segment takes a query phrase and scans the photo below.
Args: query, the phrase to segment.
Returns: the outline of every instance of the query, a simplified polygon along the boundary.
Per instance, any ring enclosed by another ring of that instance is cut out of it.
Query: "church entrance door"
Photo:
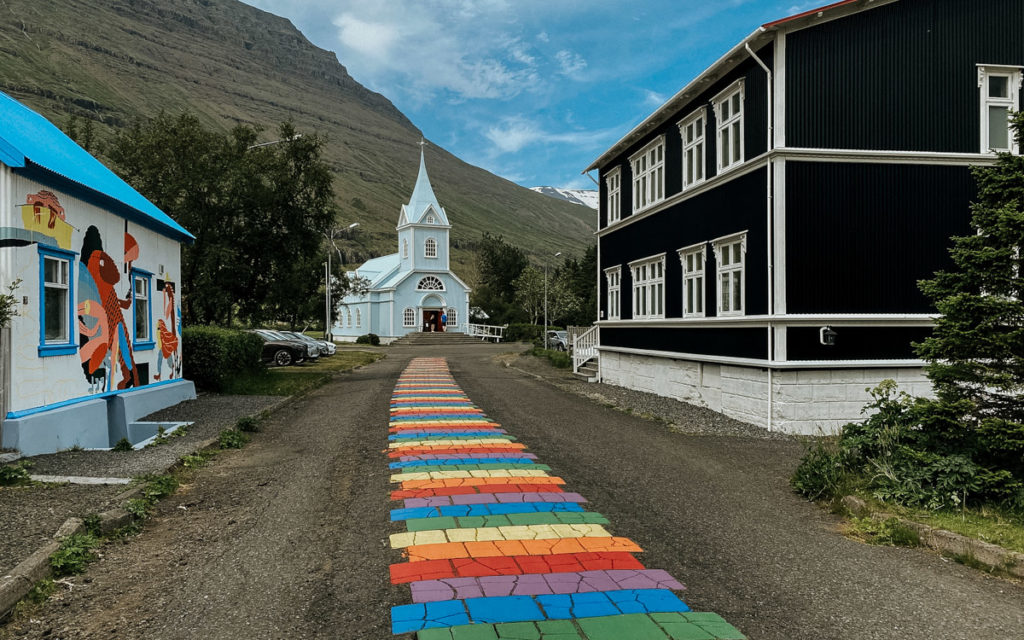
[[[438,308],[422,308],[421,331],[426,332],[444,332],[444,327],[441,321],[442,309]]]

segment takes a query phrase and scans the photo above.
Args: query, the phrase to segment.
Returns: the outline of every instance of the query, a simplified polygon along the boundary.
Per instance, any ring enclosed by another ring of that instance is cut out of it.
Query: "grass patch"
[[[867,543],[876,545],[913,547],[920,546],[920,538],[916,531],[901,522],[898,518],[893,517],[883,520],[875,520],[871,518],[851,518],[848,532],[854,537]]]
[[[126,437],[122,437],[112,448],[112,451],[119,452],[124,452],[133,451],[134,449],[133,445]]]
[[[287,396],[296,395],[326,383],[334,374],[371,363],[381,358],[381,354],[362,351],[340,351],[328,358],[321,358],[314,363],[308,363],[287,367],[274,367],[261,374],[239,375],[228,381],[223,390],[223,394],[246,395],[266,395]]]
[[[0,486],[23,486],[33,484],[28,470],[33,464],[28,461],[20,461],[16,463],[0,466]]]
[[[261,422],[259,418],[252,416],[246,416],[241,418],[237,421],[235,426],[238,431],[249,433],[255,433],[261,431],[260,422]]]
[[[943,529],[985,542],[997,545],[1009,550],[1024,553],[1024,517],[1007,513],[996,509],[984,508],[952,511],[934,511],[903,509],[900,510],[905,518],[939,529]]]
[[[50,558],[50,564],[55,575],[59,577],[84,573],[89,563],[96,559],[93,549],[101,544],[101,539],[94,535],[87,533],[82,533],[67,537],[61,542],[60,547]]]
[[[192,454],[186,455],[181,458],[182,467],[186,469],[197,469],[206,466],[216,456],[217,452],[211,449],[205,449]]]
[[[220,449],[241,449],[249,442],[249,438],[246,434],[234,429],[224,429],[219,433],[218,445]]]
[[[534,356],[547,359],[554,367],[563,369],[572,368],[572,358],[568,353],[556,350],[544,349],[541,347],[533,347],[527,353]]]

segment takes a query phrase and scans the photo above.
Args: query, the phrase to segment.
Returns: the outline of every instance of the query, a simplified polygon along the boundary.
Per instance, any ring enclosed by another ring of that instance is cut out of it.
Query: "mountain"
[[[360,85],[331,52],[315,47],[287,20],[234,0],[0,0],[0,89],[64,128],[71,116],[94,121],[99,139],[142,118],[191,109],[208,127],[226,130],[237,123],[264,125],[266,140],[272,140],[279,122],[291,120],[300,132],[316,132],[328,138],[324,156],[335,172],[335,194],[341,209],[338,226],[360,221],[360,228],[341,242],[348,264],[397,250],[395,230],[399,209],[411,194],[417,174],[421,132],[387,98]],[[588,209],[545,197],[465,162],[434,144],[426,145],[426,159],[431,181],[453,224],[452,251],[455,270],[472,284],[476,275],[474,249],[484,231],[503,235],[505,240],[537,255],[560,251],[580,254],[592,240],[594,217]]]
[[[599,203],[599,192],[595,190],[563,189],[548,186],[530,187],[532,191],[551,197],[587,207],[594,210],[598,209]]]

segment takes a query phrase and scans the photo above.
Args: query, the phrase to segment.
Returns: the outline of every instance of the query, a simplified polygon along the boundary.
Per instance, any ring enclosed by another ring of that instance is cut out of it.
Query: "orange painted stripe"
[[[388,457],[395,458],[408,455],[425,454],[456,453],[514,453],[528,448],[521,443],[511,442],[507,444],[489,446],[485,445],[455,446],[449,445],[427,446],[414,446],[398,448],[388,449]]]
[[[566,482],[560,477],[546,477],[521,476],[505,478],[454,478],[423,480],[409,480],[401,483],[401,489],[408,489],[475,486],[480,485],[529,484],[543,485],[548,484],[562,485]]]
[[[643,552],[642,548],[630,539],[621,537],[586,537],[537,540],[513,540],[455,543],[441,543],[409,546],[405,550],[409,562],[465,558],[529,556],[602,552],[625,552],[634,553]]]
[[[465,495],[477,493],[564,493],[564,489],[560,486],[551,484],[501,484],[499,485],[481,485],[466,487],[450,487],[397,490],[391,492],[391,500],[399,500],[440,496]]]

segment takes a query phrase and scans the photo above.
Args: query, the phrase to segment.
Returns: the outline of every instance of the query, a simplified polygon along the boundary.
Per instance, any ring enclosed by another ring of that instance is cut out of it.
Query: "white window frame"
[[[457,310],[453,307],[449,307],[447,311],[447,315],[446,326],[458,326],[457,317]]]
[[[678,123],[682,142],[682,183],[684,191],[703,183],[706,179],[706,160],[707,142],[706,138],[707,116],[707,107],[701,107]],[[692,126],[692,138],[690,135]]]
[[[357,307],[355,311],[355,326],[358,328],[362,327],[361,326],[361,309]]]
[[[615,320],[621,318],[621,265],[610,268],[604,270],[607,284],[607,295],[606,300],[607,314],[608,320]]]
[[[682,317],[706,317],[706,260],[707,256],[706,241],[677,250],[681,262],[683,275],[682,302]],[[687,265],[692,257],[692,267]]]
[[[416,327],[415,309],[408,307],[403,310],[403,327]]]
[[[612,171],[608,173],[605,179],[607,191],[607,224],[610,225],[621,220],[621,169],[617,167]]]
[[[631,166],[633,171],[632,190],[633,214],[650,208],[665,200],[665,135],[660,135],[639,152],[630,157]]]
[[[432,214],[427,216],[426,221],[427,224],[435,224],[436,220],[435,218]]]
[[[409,244],[408,239],[402,239],[402,259],[408,258],[409,254]]]
[[[41,346],[56,345],[67,345],[72,342],[71,331],[72,285],[71,278],[72,268],[74,261],[73,255],[55,251],[40,252],[40,289],[41,293],[40,308],[40,342]],[[51,338],[46,335],[46,320],[52,316],[60,316],[60,335]],[[47,298],[46,294],[47,290],[57,291],[63,301],[62,309],[47,309]],[[49,261],[57,266],[55,279],[48,279],[46,265]]]
[[[151,276],[140,271],[132,270],[130,275],[133,289],[133,346],[138,347],[140,343],[153,342],[151,324],[152,316],[150,302],[150,290]]]
[[[638,320],[661,319],[665,317],[665,252],[657,255],[634,261],[629,263],[631,275],[633,296],[632,305],[632,318]]]
[[[417,285],[417,291],[445,291],[444,282],[438,277],[431,275],[427,275],[420,279]],[[436,287],[426,285],[432,285],[436,283]]]
[[[745,315],[745,300],[747,293],[745,281],[747,241],[747,230],[712,240],[716,261],[716,304],[718,316],[740,316]],[[735,261],[735,251],[733,247],[739,245],[739,262]],[[736,294],[734,286],[739,283],[739,295]],[[727,247],[729,251],[728,258],[723,250]],[[723,294],[726,298],[726,303],[723,303]]]
[[[745,120],[744,116],[745,88],[745,81],[741,79],[732,84],[712,99],[716,123],[716,153],[718,174],[743,164],[745,157]],[[732,98],[739,95],[739,109],[732,109]],[[738,136],[738,153],[734,155],[731,151]],[[729,144],[723,146],[723,137],[728,132]],[[728,105],[728,117],[723,117],[726,111],[723,107]],[[730,153],[724,154],[727,146]]]
[[[351,308],[346,307],[346,327],[348,328],[352,328],[352,317]]]
[[[1020,153],[1020,149],[1008,122],[1007,131],[1007,147],[995,148],[991,147],[991,133],[990,108],[1006,109],[1010,113],[1020,110],[1021,73],[1022,67],[993,65],[978,65],[978,80],[980,103],[980,152],[987,154],[999,152]],[[1007,78],[1007,97],[993,97],[989,96],[992,77]]]
[[[427,258],[437,258],[438,252],[438,244],[436,240],[432,237],[425,239],[424,246],[424,256]]]

